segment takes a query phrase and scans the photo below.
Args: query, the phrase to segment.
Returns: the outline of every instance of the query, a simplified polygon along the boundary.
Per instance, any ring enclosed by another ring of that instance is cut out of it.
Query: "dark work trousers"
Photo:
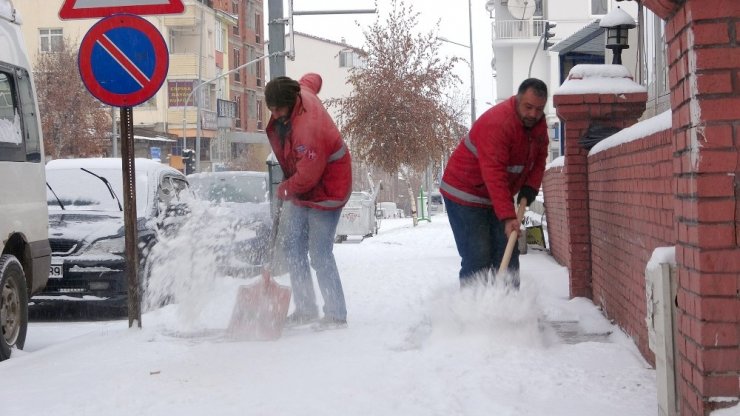
[[[444,200],[450,225],[454,236],[457,248],[462,260],[459,275],[461,287],[474,283],[479,279],[488,281],[489,272],[495,275],[501,263],[508,239],[504,232],[504,223],[498,220],[492,208],[486,208],[466,206],[454,202],[445,197]],[[516,289],[519,285],[519,252],[518,245],[515,245],[508,268],[510,282]]]

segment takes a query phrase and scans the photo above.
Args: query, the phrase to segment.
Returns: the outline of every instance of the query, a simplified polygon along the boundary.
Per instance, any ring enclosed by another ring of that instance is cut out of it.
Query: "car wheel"
[[[28,297],[23,269],[19,261],[13,255],[1,255],[0,260],[0,327],[1,331],[0,342],[0,361],[9,358],[13,347],[20,349],[24,346],[27,329],[28,317]]]

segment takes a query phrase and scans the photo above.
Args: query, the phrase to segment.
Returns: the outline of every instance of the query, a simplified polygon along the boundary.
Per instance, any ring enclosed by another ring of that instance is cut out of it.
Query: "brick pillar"
[[[591,268],[591,246],[589,212],[588,177],[588,150],[578,143],[592,124],[608,127],[624,128],[635,124],[646,108],[647,93],[630,79],[619,78],[618,83],[626,87],[624,93],[618,93],[614,91],[615,80],[611,77],[605,77],[597,67],[623,69],[621,65],[579,66],[574,68],[565,83],[555,94],[553,100],[558,116],[565,125],[565,162],[563,170],[565,190],[565,201],[570,247],[569,282],[570,296],[592,298]],[[585,68],[592,67],[596,71],[591,75]],[[610,92],[598,92],[606,88]],[[595,91],[590,93],[585,93],[581,91]]]
[[[740,238],[740,103],[740,1],[726,0],[685,0],[667,20],[666,31],[674,138],[674,171],[676,194],[674,209],[677,226],[676,258],[678,273],[677,369],[680,415],[708,415],[713,409],[736,405],[740,399]]]

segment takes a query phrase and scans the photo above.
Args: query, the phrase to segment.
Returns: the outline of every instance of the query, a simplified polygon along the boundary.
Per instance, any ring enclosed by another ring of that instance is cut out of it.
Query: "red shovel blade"
[[[291,296],[291,288],[277,283],[267,272],[263,272],[263,278],[254,284],[240,286],[238,291],[235,305],[227,331],[227,335],[237,340],[254,340],[258,341],[273,340],[280,338],[287,314]]]

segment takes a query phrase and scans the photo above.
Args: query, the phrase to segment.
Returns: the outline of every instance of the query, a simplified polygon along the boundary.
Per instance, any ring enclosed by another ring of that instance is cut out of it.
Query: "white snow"
[[[588,64],[581,64],[575,66],[571,69],[567,78],[560,86],[555,89],[554,95],[595,94],[612,94],[639,93],[647,91],[645,87],[633,81],[632,76],[627,68],[621,65],[609,64],[604,65]]]
[[[565,163],[565,156],[560,156],[554,159],[546,165],[546,170],[551,168],[558,167],[563,167]]]
[[[634,19],[626,12],[619,7],[613,10],[602,18],[601,17],[600,23],[600,27],[606,28],[610,28],[622,25],[632,28],[636,27],[636,23]]]
[[[5,142],[13,144],[22,144],[22,136],[20,119],[17,113],[15,113],[14,119],[12,122],[8,119],[0,118],[0,142]],[[2,12],[0,9],[0,13]]]
[[[661,264],[676,264],[675,255],[675,246],[669,247],[657,247],[655,248],[651,257],[646,266],[646,270],[652,270],[660,267]]]
[[[143,329],[129,329],[126,319],[103,322],[31,322],[25,348],[0,364],[5,383],[0,392],[3,416],[104,414],[109,415],[422,415],[610,415],[653,416],[657,407],[655,374],[626,335],[607,321],[588,299],[568,299],[568,272],[544,252],[531,248],[522,258],[522,286],[520,292],[507,292],[498,286],[460,290],[457,278],[459,259],[446,216],[438,215],[414,228],[410,219],[383,219],[379,234],[358,244],[334,245],[347,299],[349,328],[315,333],[308,328],[286,328],[281,339],[273,342],[233,342],[221,336],[234,304],[236,289],[244,280],[208,275],[195,267],[178,278],[190,280],[193,293],[178,303],[143,314]],[[169,245],[173,255],[186,265],[201,267],[211,253]],[[551,320],[562,329],[557,333],[550,324]],[[204,242],[209,237],[201,234],[196,241]],[[276,277],[287,285],[287,276]]]

